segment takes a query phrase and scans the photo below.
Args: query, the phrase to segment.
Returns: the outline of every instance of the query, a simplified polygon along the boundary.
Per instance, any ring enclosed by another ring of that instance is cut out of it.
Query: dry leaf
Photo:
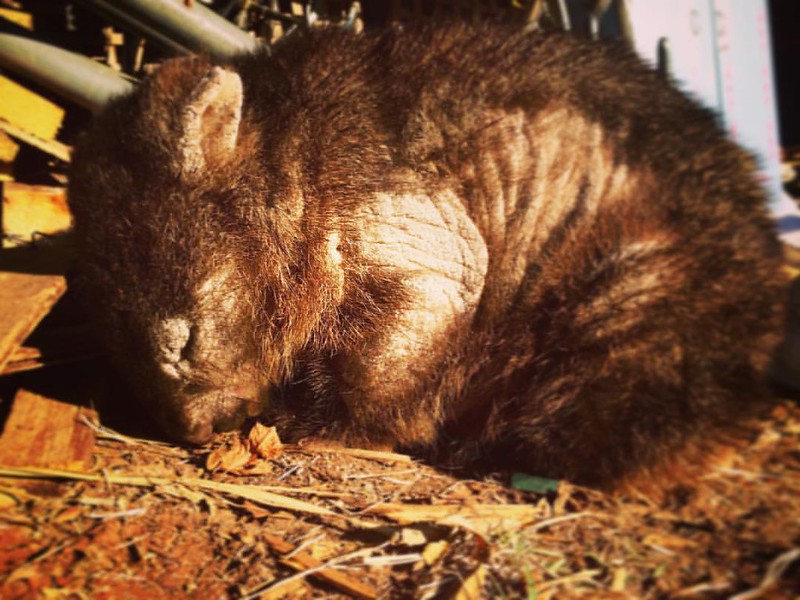
[[[275,427],[266,427],[260,423],[256,423],[251,430],[248,436],[247,441],[249,444],[251,452],[263,459],[270,459],[278,456],[283,452],[283,447]]]
[[[210,471],[232,471],[243,468],[250,461],[253,456],[246,446],[236,437],[230,444],[218,447],[209,454],[206,461],[206,468]]]

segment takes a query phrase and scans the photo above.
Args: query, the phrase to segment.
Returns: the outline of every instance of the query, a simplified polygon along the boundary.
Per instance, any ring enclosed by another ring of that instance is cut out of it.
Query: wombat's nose
[[[155,329],[155,339],[158,350],[158,359],[162,372],[172,379],[180,380],[190,358],[193,342],[193,329],[188,320],[180,317],[171,317],[159,322]],[[182,361],[183,365],[179,366]]]
[[[159,323],[156,329],[156,340],[158,344],[159,350],[164,360],[169,363],[177,363],[183,356],[191,338],[191,328],[188,320],[180,317],[171,317],[163,320]]]
[[[249,415],[246,403],[236,402],[224,407],[218,404],[224,400],[231,401],[235,399],[221,395],[213,398],[204,397],[212,405],[217,404],[215,411],[209,410],[200,412],[192,410],[186,412],[178,418],[178,428],[176,437],[184,442],[195,445],[201,445],[211,440],[214,434],[237,429],[243,425]]]

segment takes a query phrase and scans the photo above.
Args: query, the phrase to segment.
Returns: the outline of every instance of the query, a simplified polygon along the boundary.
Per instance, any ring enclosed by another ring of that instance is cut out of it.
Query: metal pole
[[[22,35],[0,31],[0,68],[7,69],[36,83],[62,97],[94,112],[102,108],[112,97],[126,93],[133,89],[133,84],[120,76],[111,69],[82,56]]]
[[[204,52],[217,59],[225,59],[237,54],[254,50],[260,46],[259,42],[233,24],[198,2],[194,2],[189,5],[179,0],[80,0],[81,3],[112,20],[124,28],[128,28],[175,52],[184,53],[193,51]]]

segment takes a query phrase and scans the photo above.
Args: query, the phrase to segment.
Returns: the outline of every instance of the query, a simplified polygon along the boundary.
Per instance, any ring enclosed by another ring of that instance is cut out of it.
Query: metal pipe
[[[119,75],[111,69],[82,56],[22,35],[0,31],[0,67],[22,76],[62,97],[94,112],[102,108],[112,97],[126,93],[133,89],[133,84]]]
[[[124,28],[128,28],[177,53],[187,53],[192,51],[205,52],[216,59],[225,59],[237,54],[255,50],[260,44],[257,40],[211,10],[195,1],[190,6],[179,0],[79,0],[82,4],[100,13]]]

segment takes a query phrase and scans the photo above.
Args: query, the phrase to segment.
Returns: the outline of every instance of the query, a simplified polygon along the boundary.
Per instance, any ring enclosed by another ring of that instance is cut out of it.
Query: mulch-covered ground
[[[79,426],[93,432],[91,460],[86,469],[76,471],[0,467],[0,598],[252,598],[256,597],[457,598],[797,598],[800,591],[800,410],[794,401],[783,401],[761,425],[761,434],[749,447],[712,472],[694,488],[656,502],[643,498],[619,498],[560,482],[556,489],[539,493],[510,488],[508,473],[479,481],[454,476],[396,454],[314,445],[281,447],[263,427],[249,434],[225,434],[208,448],[194,450],[127,436],[94,424],[83,414]]]

